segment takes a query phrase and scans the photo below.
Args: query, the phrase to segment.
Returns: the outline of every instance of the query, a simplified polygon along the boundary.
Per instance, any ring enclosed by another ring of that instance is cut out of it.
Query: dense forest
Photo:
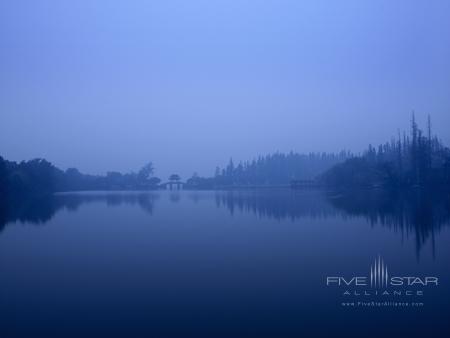
[[[319,178],[328,186],[338,188],[375,188],[379,187],[395,189],[425,187],[449,189],[450,185],[450,151],[437,137],[432,135],[430,118],[429,117],[426,134],[419,128],[413,115],[411,122],[411,130],[410,135],[403,134],[380,146],[376,149],[370,145],[363,155],[349,159],[342,163],[335,166]]]
[[[223,187],[264,186],[272,186],[289,185],[292,180],[311,180],[337,164],[343,162],[347,159],[351,158],[352,154],[348,152],[342,151],[339,153],[318,153],[302,154],[291,152],[287,154],[277,152],[277,153],[259,157],[251,161],[239,162],[236,166],[231,158],[226,167],[222,169],[219,167],[216,168],[214,177],[206,178],[195,175],[186,182],[188,187],[205,189]]]
[[[6,160],[0,157],[0,196],[8,196],[41,195],[55,192],[93,190],[149,190],[161,188],[161,179],[153,176],[154,168],[151,162],[146,165],[136,173],[132,172],[124,174],[117,172],[108,172],[105,176],[83,174],[73,167],[63,171],[44,159],[36,159],[18,163]],[[232,159],[224,169],[217,168],[214,177],[204,178],[194,174],[186,183],[185,188],[190,189],[210,189],[227,187],[288,185],[293,179],[312,179],[333,166],[351,157],[351,153],[343,152],[336,154],[319,153],[301,154],[291,152],[287,154],[279,153],[260,157],[250,162],[239,163],[235,166]],[[170,176],[169,181],[180,181],[180,177],[175,174]]]
[[[161,181],[159,178],[153,176],[154,168],[151,162],[146,165],[136,173],[132,173],[122,174],[118,172],[108,172],[105,176],[81,174],[76,168],[70,168],[64,171],[56,167],[49,162],[43,159],[36,159],[28,161],[23,161],[19,163],[8,161],[0,157],[0,197],[13,197],[34,196],[43,195],[55,192],[90,190],[143,190],[156,189]]]

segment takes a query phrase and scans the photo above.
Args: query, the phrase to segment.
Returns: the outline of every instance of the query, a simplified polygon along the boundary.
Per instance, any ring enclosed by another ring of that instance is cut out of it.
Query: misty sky
[[[104,173],[109,170],[127,171],[136,170],[150,159],[155,163],[157,174],[164,178],[170,173],[212,175],[216,165],[226,164],[232,155],[236,161],[275,151],[335,151],[346,149],[359,152],[370,143],[375,145],[408,128],[411,111],[415,110],[419,122],[424,122],[428,113],[432,115],[434,129],[446,144],[450,145],[450,1],[391,1],[298,1],[193,0],[167,1],[61,1],[10,0],[0,2],[0,155],[11,160],[46,158],[61,168],[76,167],[86,173]]]

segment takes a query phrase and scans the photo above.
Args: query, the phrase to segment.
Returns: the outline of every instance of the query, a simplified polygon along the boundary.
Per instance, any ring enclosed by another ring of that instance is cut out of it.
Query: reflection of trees
[[[311,217],[315,218],[331,216],[335,216],[340,212],[331,205],[327,201],[322,191],[314,190],[301,191],[297,190],[281,189],[261,190],[239,190],[221,191],[216,193],[216,204],[218,207],[225,206],[232,214],[237,210],[241,212],[250,212],[260,217],[266,217],[280,220],[287,218],[294,220],[303,217]]]
[[[10,200],[6,199],[0,201],[0,232],[8,222],[24,222],[28,221],[35,224],[43,224],[53,217],[57,209],[52,198],[46,197],[48,198],[30,199]]]
[[[262,190],[226,191],[216,192],[216,203],[218,207],[226,207],[232,215],[236,211],[253,213],[259,217],[265,217],[277,219],[296,219],[306,217],[318,218],[339,215],[343,217],[363,217],[372,225],[381,225],[401,234],[406,237],[415,236],[417,255],[425,243],[430,237],[433,241],[432,245],[434,251],[434,235],[443,227],[450,224],[450,196],[437,193],[426,192],[418,190],[395,194],[379,190],[369,190],[353,191],[346,193],[325,193],[317,190],[305,191],[280,190]]]
[[[64,207],[70,210],[76,210],[83,204],[97,202],[105,202],[107,206],[114,207],[128,204],[131,205],[138,205],[147,212],[151,214],[153,213],[154,205],[155,201],[158,199],[159,195],[155,193],[115,193],[107,192],[105,193],[75,193],[59,194],[52,197],[55,201],[57,206],[60,208]]]
[[[364,217],[373,225],[379,224],[400,233],[404,236],[408,237],[412,235],[415,236],[417,255],[428,238],[432,239],[432,246],[434,252],[434,237],[435,233],[440,231],[442,227],[450,224],[450,196],[446,193],[441,193],[422,190],[418,189],[402,193],[391,193],[381,190],[375,191],[371,190],[355,191],[349,193],[329,194],[328,199],[333,205],[351,215]]]
[[[258,190],[241,190],[219,191],[210,193],[186,192],[187,196],[196,203],[202,203],[210,199],[212,193],[217,206],[226,208],[232,215],[237,212],[246,213],[251,213],[261,218],[270,218],[278,220],[289,219],[294,220],[306,217],[316,218],[337,217],[363,217],[372,225],[382,225],[407,237],[415,236],[417,255],[427,240],[431,238],[434,249],[434,236],[442,227],[450,225],[450,195],[446,195],[415,190],[407,193],[389,193],[378,190],[353,191],[349,193],[326,193],[318,190],[260,189]],[[77,193],[59,194],[45,198],[14,201],[10,200],[0,201],[0,232],[6,224],[16,222],[29,222],[35,224],[42,224],[48,221],[60,210],[77,210],[81,205],[94,202],[103,203],[110,207],[114,207],[126,204],[139,206],[149,214],[153,213],[155,203],[161,194],[157,192],[89,192],[85,193]],[[169,200],[173,203],[178,203],[184,193],[176,192],[169,195]]]
[[[39,198],[15,200],[7,200],[0,202],[0,232],[7,223],[24,222],[29,222],[35,224],[42,224],[48,221],[54,216],[56,212],[63,209],[75,211],[83,204],[98,202],[104,202],[108,206],[113,207],[126,204],[133,205],[137,205],[150,214],[153,214],[154,205],[159,196],[157,193],[73,193],[53,195]]]

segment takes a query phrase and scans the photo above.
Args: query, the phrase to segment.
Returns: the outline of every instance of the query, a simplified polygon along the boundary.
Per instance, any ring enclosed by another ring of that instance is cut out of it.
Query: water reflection
[[[39,198],[15,200],[13,201],[8,200],[0,202],[0,231],[2,231],[7,224],[19,222],[23,223],[27,222],[37,225],[43,224],[49,221],[58,211],[63,210],[77,211],[83,204],[98,202],[103,203],[110,207],[116,207],[127,204],[130,205],[137,205],[151,215],[153,213],[155,201],[159,198],[159,194],[149,193],[131,193],[109,192],[99,193],[69,193],[59,194]]]
[[[326,193],[322,191],[295,191],[287,189],[266,190],[256,190],[201,192],[158,192],[146,193],[132,192],[126,193],[108,192],[61,194],[39,199],[15,201],[3,201],[0,205],[0,232],[8,223],[25,222],[39,225],[47,222],[60,210],[77,211],[82,205],[96,202],[103,203],[110,207],[117,207],[123,205],[137,205],[150,215],[154,212],[158,199],[163,198],[172,203],[200,203],[215,202],[216,207],[227,209],[232,216],[238,212],[253,214],[259,218],[268,218],[294,221],[305,217],[316,218],[360,218],[372,226],[382,226],[400,233],[406,238],[414,237],[417,254],[429,239],[434,250],[434,238],[443,227],[450,224],[450,196],[415,191],[404,194],[395,194],[378,191],[353,191],[349,193]]]
[[[250,212],[260,217],[267,217],[280,220],[285,219],[293,220],[305,217],[319,218],[334,217],[356,217],[363,218],[372,226],[383,226],[401,234],[403,238],[414,237],[417,256],[426,242],[431,239],[434,256],[434,243],[435,235],[445,226],[450,225],[450,195],[417,190],[400,193],[391,193],[379,190],[373,191],[354,191],[343,193],[317,191],[296,191],[280,190],[269,193],[261,193],[261,191],[230,191],[216,194],[216,204],[220,207],[226,207],[232,215],[238,210],[242,212]]]
[[[445,226],[450,225],[450,197],[448,193],[431,192],[416,190],[400,193],[393,193],[380,190],[378,191],[354,191],[347,193],[329,194],[328,199],[333,205],[341,210],[345,211],[347,215],[359,217],[364,217],[372,226],[379,225],[386,227],[407,237],[414,236],[417,254],[419,254],[421,249],[427,240],[431,239],[433,252],[434,256],[434,243],[435,235]]]
[[[0,232],[4,228],[6,224],[14,222],[29,222],[35,224],[43,224],[50,220],[54,215],[58,208],[56,206],[52,197],[45,197],[47,198],[31,199],[23,199],[19,201],[15,200],[0,200]]]
[[[217,207],[226,207],[232,215],[237,211],[242,212],[249,212],[261,217],[266,217],[281,220],[287,219],[294,220],[305,217],[311,217],[315,218],[324,217],[335,217],[343,213],[327,201],[326,196],[323,191],[317,190],[300,191],[285,189],[277,189],[273,190],[251,190],[233,191],[217,192],[215,196]]]

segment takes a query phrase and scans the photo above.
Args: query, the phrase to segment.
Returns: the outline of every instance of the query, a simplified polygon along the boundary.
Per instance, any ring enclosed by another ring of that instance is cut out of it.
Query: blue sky
[[[407,129],[412,110],[416,111],[419,122],[425,123],[427,113],[432,115],[434,131],[450,145],[450,1],[198,1],[2,1],[0,9],[0,155],[12,161],[43,157],[63,168],[76,167],[87,173],[103,173],[108,170],[131,171],[152,160],[162,178],[175,171],[186,177],[196,171],[203,175],[212,174],[216,165],[225,164],[232,155],[236,161],[275,151],[361,151],[368,145],[384,142],[401,130]]]

